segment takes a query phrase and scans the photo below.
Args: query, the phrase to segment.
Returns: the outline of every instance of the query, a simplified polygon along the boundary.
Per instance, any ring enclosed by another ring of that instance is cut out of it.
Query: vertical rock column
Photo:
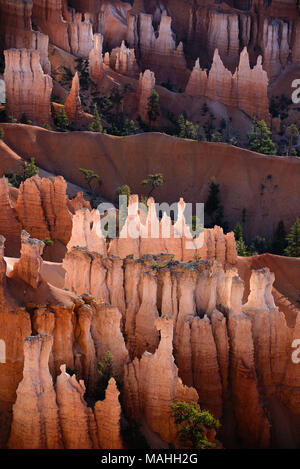
[[[5,66],[4,77],[6,89],[6,111],[7,115],[19,119],[25,114],[26,118],[42,125],[47,122],[51,122],[51,116],[50,99],[52,91],[52,78],[48,75],[44,74],[40,62],[40,56],[38,51],[18,49],[11,49],[4,51],[5,59]]]
[[[41,335],[26,337],[24,345],[24,362],[23,379],[19,385],[17,391],[17,399],[13,407],[13,420],[11,429],[11,433],[8,445],[10,449],[58,449],[62,447],[61,440],[61,434],[55,393],[51,376],[49,371],[48,364],[49,356],[52,345],[52,337],[48,335]]]

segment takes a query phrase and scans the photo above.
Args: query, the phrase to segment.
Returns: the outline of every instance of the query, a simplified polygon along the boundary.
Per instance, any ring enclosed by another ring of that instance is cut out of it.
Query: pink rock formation
[[[124,40],[123,40],[120,47],[113,49],[110,55],[110,65],[112,69],[121,74],[135,78],[138,78],[139,74],[139,68],[135,57],[135,53],[134,49],[130,49],[126,47]]]
[[[20,246],[20,241],[21,225],[17,217],[17,215],[12,205],[11,200],[9,195],[9,191],[8,180],[4,177],[0,179],[0,231],[9,241],[10,246],[6,247],[6,254],[11,255],[16,254],[15,246]]]
[[[89,14],[76,13],[75,10],[66,8],[65,3],[60,0],[51,2],[44,0],[35,0],[33,5],[32,18],[35,24],[40,28],[42,32],[48,35],[51,42],[64,50],[77,56],[87,58],[93,46],[93,36],[92,25]]]
[[[247,433],[247,443],[252,447],[257,447],[264,448],[269,446],[270,436],[270,424],[259,393],[257,378],[254,359],[254,349],[251,328],[251,320],[245,314],[238,314],[231,312],[229,316],[228,330],[231,349],[231,367],[230,380],[232,384],[232,393],[234,404],[234,410],[237,422],[239,435],[244,439]],[[247,408],[247,415],[245,415],[245,408]]]
[[[103,77],[104,72],[103,69],[103,58],[102,54],[103,42],[103,36],[99,33],[93,35],[93,48],[89,54],[89,75],[91,80],[97,85],[99,85]]]
[[[58,449],[62,447],[58,410],[55,393],[51,376],[49,372],[48,363],[49,355],[52,344],[52,337],[47,335],[39,335],[32,337],[26,337],[24,345],[24,362],[23,379],[19,385],[17,391],[17,399],[13,407],[13,420],[10,437],[8,445],[10,449]]]
[[[80,97],[80,86],[79,81],[78,72],[76,72],[73,78],[72,82],[72,86],[69,94],[64,105],[67,116],[70,121],[76,122],[80,120],[82,116],[83,110]]]
[[[96,402],[94,411],[98,432],[98,440],[100,448],[105,449],[122,449],[123,445],[120,432],[120,425],[121,407],[119,401],[119,392],[117,388],[115,380],[111,378],[105,393],[105,400]]]
[[[104,355],[109,350],[113,356],[113,364],[114,376],[121,380],[123,376],[125,363],[129,362],[128,352],[126,348],[124,338],[121,332],[121,322],[122,316],[118,309],[105,303],[98,303],[94,305],[94,312],[91,329],[91,332],[95,346],[97,362],[103,362]]]
[[[279,75],[286,65],[290,53],[289,38],[289,24],[283,21],[273,21],[271,24],[266,17],[263,27],[263,66],[269,77],[271,79]]]
[[[5,49],[9,49],[13,48],[20,49],[24,48],[37,50],[39,52],[41,65],[45,73],[50,74],[51,66],[48,57],[48,48],[49,40],[48,36],[38,31],[33,31],[31,22],[32,6],[32,2],[28,2],[23,0],[10,0],[9,2],[6,0],[0,0],[0,21],[2,26],[0,35],[2,36],[2,43]]]
[[[268,80],[267,73],[263,70],[261,57],[258,57],[256,66],[252,69],[250,68],[248,52],[245,47],[240,56],[240,62],[233,76],[230,71],[225,68],[219,54],[218,50],[215,51],[212,66],[208,76],[205,70],[201,70],[198,59],[192,72],[186,89],[186,93],[192,96],[204,96],[214,101],[219,101],[228,106],[238,107],[252,118],[254,115],[269,122],[270,118],[268,109],[269,109],[267,90],[268,88]]]
[[[52,254],[55,259],[63,256],[65,251],[65,246],[70,239],[72,226],[72,217],[67,207],[66,184],[65,180],[59,176],[52,182],[48,179],[44,178],[40,179],[37,175],[24,181],[21,185],[19,191],[15,209],[17,216],[25,230],[29,232],[31,236],[42,240],[49,238],[54,242],[53,246],[47,248],[46,253]]]
[[[77,210],[73,216],[73,223],[71,239],[69,241],[67,245],[67,249],[70,250],[73,246],[86,247],[88,250],[97,252],[104,255],[106,254],[106,247],[105,240],[102,234],[100,223],[100,216],[98,211],[96,210],[91,211],[85,207],[81,209]]]
[[[155,77],[154,73],[149,70],[144,71],[146,72],[140,74],[139,81],[139,85],[137,95],[139,103],[138,107],[138,111],[141,118],[144,122],[147,122],[148,118],[147,110],[148,100],[155,86]]]
[[[96,365],[96,353],[91,331],[91,325],[93,317],[93,311],[89,304],[81,304],[76,312],[76,321],[74,333],[75,341],[74,347],[75,363],[75,369],[78,369],[86,384],[91,392],[95,389],[98,376]]]
[[[58,376],[56,384],[56,394],[63,440],[64,448],[69,449],[92,449],[93,447],[92,440],[89,431],[89,414],[87,405],[84,399],[85,390],[85,386],[82,380],[78,382],[74,373],[71,377],[66,372],[66,365],[61,365],[61,374]]]
[[[184,217],[185,203],[183,199],[179,200],[177,221],[173,224],[170,217],[165,213],[160,222],[157,216],[153,197],[148,199],[148,209],[147,216],[139,206],[138,195],[132,195],[129,199],[127,216],[119,237],[111,240],[108,245],[107,254],[124,258],[130,256],[137,258],[147,254],[158,255],[162,253],[174,255],[175,259],[182,261],[194,260],[198,255],[202,259],[216,259],[222,263],[237,264],[236,244],[233,232],[224,235],[222,228],[204,229],[194,240]],[[106,255],[106,248],[100,225],[100,218],[97,211],[90,212],[82,208],[73,216],[73,227],[71,239],[67,247],[79,246]]]
[[[84,400],[85,385],[82,379],[78,382],[74,373],[71,377],[66,371],[66,365],[61,365],[61,373],[56,380],[56,391],[54,387],[48,366],[48,361],[52,343],[52,336],[42,334],[25,338],[24,352],[25,356],[23,378],[17,389],[17,399],[13,407],[13,419],[8,446],[12,449],[90,449],[94,448],[113,449],[121,449],[120,422],[121,408],[118,398],[119,394],[114,379],[111,379],[107,388],[105,400],[96,402],[94,413]]]
[[[6,89],[6,110],[7,116],[12,116],[19,119],[24,115],[29,119],[36,123],[43,124],[50,122],[51,118],[50,100],[52,89],[52,80],[50,76],[44,74],[41,66],[39,52],[37,51],[11,49],[5,51],[5,68],[4,77]]]
[[[83,192],[78,192],[76,195],[76,197],[72,199],[67,201],[67,205],[70,212],[74,215],[76,211],[81,209],[82,208],[86,208],[90,210],[91,210],[91,206],[89,201],[87,201],[84,197]]]
[[[239,16],[235,13],[231,14],[215,11],[209,11],[207,20],[208,26],[207,32],[208,40],[208,52],[211,58],[213,57],[216,47],[219,50],[221,58],[224,59],[228,57],[236,58],[239,54]]]
[[[124,386],[124,405],[129,415],[133,418],[144,418],[149,428],[156,433],[166,442],[174,442],[176,438],[176,428],[173,420],[171,416],[171,410],[169,406],[172,402],[183,401],[189,402],[198,400],[198,396],[195,388],[189,388],[183,385],[181,380],[178,376],[178,371],[172,354],[173,322],[170,318],[165,317],[157,319],[156,325],[161,335],[161,340],[158,348],[154,355],[146,352],[140,360],[136,359],[130,364],[125,367]]]
[[[20,278],[29,285],[33,288],[38,288],[41,278],[40,272],[42,265],[42,260],[41,255],[45,246],[43,242],[37,239],[31,238],[29,234],[23,229],[21,236],[21,255],[20,259],[14,266],[11,276],[13,277],[15,276]]]
[[[101,2],[101,6],[99,14],[97,16],[97,30],[103,35],[104,39],[105,46],[111,50],[116,47],[119,47],[122,41],[126,39],[127,31],[127,13],[131,8],[131,4],[117,0],[113,2],[109,1]]]
[[[135,356],[140,358],[146,350],[151,353],[154,353],[159,343],[159,336],[155,324],[159,316],[156,304],[157,290],[157,281],[155,275],[148,273],[143,273],[141,279],[141,304],[139,309],[137,312],[135,320]]]
[[[174,33],[171,28],[172,17],[167,16],[165,9],[162,14],[157,37],[156,38],[152,23],[152,16],[140,12],[139,19],[139,34],[140,52],[144,68],[149,68],[154,72],[159,82],[174,82],[179,87],[185,87],[187,82],[188,74],[186,62],[182,42],[177,47]],[[134,34],[130,33],[130,42],[132,42],[132,38]]]
[[[286,406],[292,415],[298,415],[298,368],[291,358],[292,350],[291,345],[299,332],[299,319],[295,318],[295,324],[288,327],[284,314],[277,309],[271,292],[274,276],[268,269],[254,271],[250,280],[250,296],[243,306],[244,283],[237,275],[237,270],[224,263],[224,242],[220,237],[221,231],[217,228],[207,231],[216,236],[215,253],[209,248],[210,255],[218,255],[219,260],[182,263],[172,261],[172,255],[146,256],[141,259],[106,257],[75,247],[68,253],[69,273],[73,267],[73,280],[77,277],[77,287],[97,289],[97,297],[105,296],[111,305],[100,302],[85,293],[80,299],[58,289],[50,290],[61,299],[52,299],[47,306],[33,296],[29,306],[32,318],[32,330],[34,334],[52,334],[54,347],[48,346],[47,359],[52,375],[56,377],[62,364],[76,370],[80,378],[84,378],[89,393],[95,389],[97,379],[96,366],[108,349],[113,355],[114,373],[122,383],[122,400],[128,418],[144,419],[148,427],[145,434],[149,436],[149,429],[160,436],[164,443],[171,442],[176,445],[176,430],[170,417],[169,403],[175,400],[199,400],[201,407],[228,421],[223,409],[231,400],[238,433],[244,444],[253,447],[268,447],[270,442],[270,418],[277,429],[281,422],[270,403],[275,399]],[[101,420],[88,408],[83,398],[85,387],[62,369],[62,374],[57,383],[56,397],[63,447],[104,447],[100,440],[113,432],[118,436],[109,443],[114,446],[119,439],[118,426],[120,412],[116,388],[111,396],[112,409],[107,411],[111,417],[101,431]],[[10,343],[16,327],[22,327],[27,334],[31,332],[29,314],[16,305],[11,297],[20,265],[25,265],[23,255],[9,279],[5,278],[6,264],[0,261],[2,267],[0,296],[2,313],[5,326],[0,328],[0,338]],[[0,379],[1,385],[7,385],[6,376],[10,377],[10,383],[0,395],[0,404],[9,427],[9,412],[20,377],[23,359],[20,349],[24,335],[16,337],[14,350],[7,346],[6,363],[0,363],[0,367],[5,367]],[[20,422],[27,419],[25,399],[23,391],[18,396],[11,440],[12,447],[26,447],[24,441],[30,441]],[[53,414],[53,405],[45,403],[41,412],[45,419]],[[39,395],[30,401],[40,409],[44,396]],[[46,287],[45,282],[33,293],[39,296]],[[153,327],[156,323],[161,330],[161,342]],[[39,361],[34,361],[35,374],[39,375]],[[28,272],[22,269],[23,280],[28,281]],[[163,315],[168,314],[170,319],[158,318],[158,312]],[[76,419],[82,423],[79,429],[74,423]],[[175,366],[172,351],[173,343],[176,362]],[[34,443],[44,448],[46,443]],[[133,361],[128,364],[128,354]],[[183,384],[194,387],[186,388]]]

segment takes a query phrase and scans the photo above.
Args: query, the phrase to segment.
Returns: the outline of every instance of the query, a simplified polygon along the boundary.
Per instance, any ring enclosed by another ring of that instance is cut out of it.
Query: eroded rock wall
[[[39,52],[23,49],[10,49],[5,51],[5,67],[4,76],[6,91],[6,115],[20,120],[23,116],[35,123],[43,124],[51,122],[51,116],[50,99],[52,91],[52,78],[43,72],[41,65]]]

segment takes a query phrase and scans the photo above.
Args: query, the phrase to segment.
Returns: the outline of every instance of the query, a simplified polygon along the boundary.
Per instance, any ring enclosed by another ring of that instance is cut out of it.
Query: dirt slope
[[[103,181],[101,191],[104,197],[113,199],[116,188],[122,184],[129,184],[133,193],[142,193],[144,189],[140,183],[149,173],[162,172],[166,180],[164,186],[158,189],[155,195],[159,201],[173,202],[184,196],[186,201],[197,202],[205,202],[208,194],[208,182],[213,175],[220,185],[222,203],[225,208],[225,218],[231,227],[242,218],[242,210],[246,209],[245,232],[250,239],[258,233],[262,235],[271,235],[281,219],[285,222],[288,229],[300,212],[299,200],[300,168],[300,158],[270,157],[227,145],[193,141],[180,139],[157,133],[140,134],[128,137],[117,137],[87,132],[76,132],[62,133],[50,132],[38,127],[18,124],[1,124],[5,131],[5,141],[14,152],[23,158],[35,157],[37,164],[43,169],[55,174],[60,174],[74,184],[83,185],[84,181],[78,169],[82,167],[95,170]]]

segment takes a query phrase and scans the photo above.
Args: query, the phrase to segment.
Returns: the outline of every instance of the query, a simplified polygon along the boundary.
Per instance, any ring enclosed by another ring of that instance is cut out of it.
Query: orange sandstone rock
[[[15,276],[20,278],[29,285],[33,288],[38,288],[41,278],[40,272],[42,265],[42,260],[41,255],[43,251],[44,246],[43,242],[39,240],[34,238],[30,238],[30,235],[23,229],[21,236],[21,256],[19,261],[14,265],[14,269],[10,275],[13,277]]]
[[[65,110],[69,120],[73,121],[77,121],[80,120],[83,111],[81,103],[80,94],[79,95],[80,88],[79,81],[78,72],[76,72],[73,78],[72,82],[72,86],[69,94],[66,100],[65,105]]]
[[[115,380],[111,378],[105,393],[105,399],[102,401],[96,401],[94,412],[98,431],[98,440],[100,448],[105,449],[122,449],[123,445],[120,432],[120,425],[121,407],[119,401],[119,392],[117,388]]]
[[[31,337],[26,337],[24,344],[24,362],[23,379],[19,385],[17,391],[17,400],[13,407],[13,420],[10,437],[8,445],[10,449],[57,449],[62,447],[59,420],[58,408],[52,380],[48,367],[48,361],[52,343],[52,337],[47,335],[38,335]]]

